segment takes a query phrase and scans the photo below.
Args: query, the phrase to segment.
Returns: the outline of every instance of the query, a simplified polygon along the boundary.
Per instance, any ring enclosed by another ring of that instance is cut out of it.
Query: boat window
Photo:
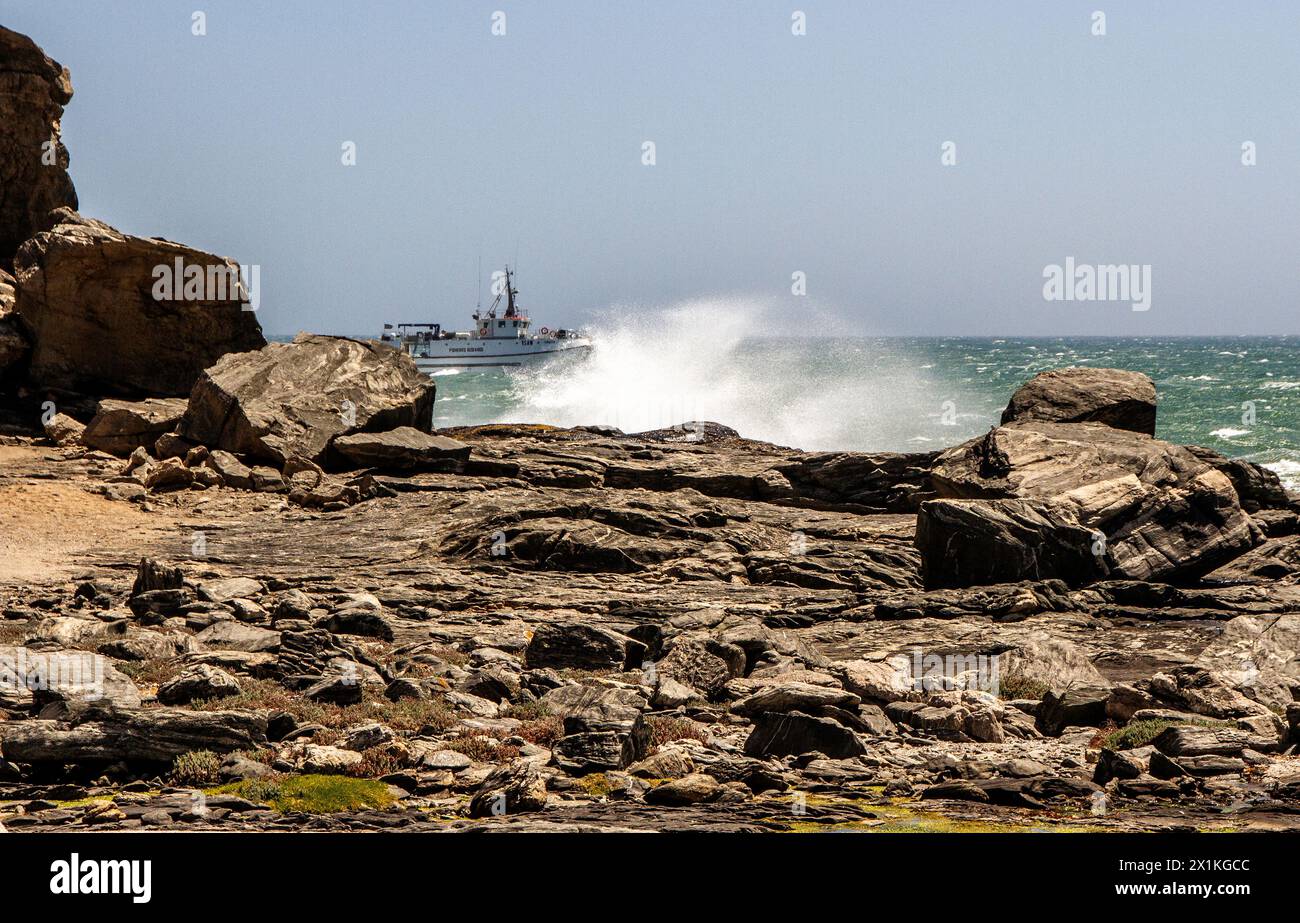
[[[499,322],[498,320],[498,327],[500,328],[504,328],[505,326],[505,322],[504,320],[500,320]]]

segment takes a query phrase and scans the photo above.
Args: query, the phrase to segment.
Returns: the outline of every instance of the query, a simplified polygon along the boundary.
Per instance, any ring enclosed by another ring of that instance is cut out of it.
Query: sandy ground
[[[51,449],[22,446],[0,446],[0,583],[41,584],[63,580],[85,568],[87,555],[113,548],[127,549],[153,539],[159,531],[158,517],[148,515],[131,503],[115,502],[85,490],[81,480],[52,480],[30,477],[29,473],[43,467],[48,471]]]

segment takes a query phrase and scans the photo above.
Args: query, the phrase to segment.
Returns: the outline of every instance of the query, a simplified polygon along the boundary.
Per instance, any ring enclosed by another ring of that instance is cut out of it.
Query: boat
[[[381,341],[399,348],[412,358],[420,369],[426,371],[448,367],[511,366],[564,353],[587,351],[593,346],[590,337],[580,330],[551,329],[544,327],[533,333],[531,318],[519,307],[511,271],[507,265],[504,274],[504,284],[486,313],[479,307],[472,315],[475,325],[472,331],[455,332],[444,330],[436,323],[385,324]]]

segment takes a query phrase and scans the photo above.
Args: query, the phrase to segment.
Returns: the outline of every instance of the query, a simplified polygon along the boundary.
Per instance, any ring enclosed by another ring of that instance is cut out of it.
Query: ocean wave
[[[904,446],[909,437],[928,434],[956,444],[987,425],[986,413],[972,413],[983,404],[952,385],[938,386],[924,378],[914,360],[882,364],[883,353],[876,344],[828,341],[813,345],[800,341],[750,338],[780,314],[780,306],[760,299],[735,297],[694,300],[666,308],[620,307],[592,323],[593,349],[579,360],[511,370],[513,406],[494,422],[532,422],[563,426],[606,424],[630,433],[662,428],[690,421],[715,421],[731,427],[746,437],[809,450],[885,450]],[[933,418],[948,403],[980,423],[946,427]],[[824,317],[818,324],[835,325],[834,317]]]
[[[1211,431],[1209,435],[1224,439],[1229,439],[1249,434],[1250,430],[1241,429],[1237,429],[1225,427],[1217,430]]]

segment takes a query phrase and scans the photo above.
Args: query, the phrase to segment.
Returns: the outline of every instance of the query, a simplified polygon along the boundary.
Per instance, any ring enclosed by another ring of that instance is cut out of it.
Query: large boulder
[[[151,449],[160,436],[174,428],[184,413],[187,405],[185,400],[178,398],[155,398],[137,402],[109,399],[99,402],[96,414],[82,434],[82,441],[86,446],[124,457],[128,456],[137,448]]]
[[[1197,577],[1251,548],[1261,536],[1241,506],[1230,479],[1188,450],[1138,433],[1097,423],[1021,422],[999,428],[941,454],[931,471],[932,486],[941,499],[982,500],[1024,499],[1042,504],[1037,511],[1063,528],[1076,524],[1093,533],[1093,550],[1113,577],[1168,582]],[[960,579],[945,569],[942,544],[928,541],[922,548],[927,579],[949,584]],[[1065,558],[1060,573],[1039,573],[1039,578],[1077,576],[1075,558]]]
[[[70,416],[62,413],[57,413],[43,423],[43,429],[47,437],[58,446],[73,446],[81,444],[81,437],[86,426]]]
[[[545,668],[618,671],[639,667],[647,651],[643,643],[615,631],[598,626],[575,623],[541,624],[534,632],[524,652],[524,665],[529,670]]]
[[[793,711],[788,713],[763,713],[755,716],[753,729],[743,745],[745,755],[760,759],[819,752],[833,759],[849,759],[866,753],[866,748],[853,731],[833,720]]]
[[[577,774],[625,768],[645,756],[650,742],[650,729],[642,715],[648,704],[636,689],[572,684],[551,690],[541,697],[540,704],[552,715],[563,720],[563,735],[553,748],[555,763],[567,772]]]
[[[227,672],[217,667],[200,663],[187,668],[178,675],[160,685],[157,691],[157,700],[163,705],[185,705],[197,700],[209,700],[238,695],[241,691],[238,681]]]
[[[187,439],[214,448],[269,461],[280,467],[293,455],[319,462],[325,460],[331,440],[338,436],[365,431],[383,431],[406,425],[425,432],[431,430],[435,383],[419,371],[412,359],[397,350],[375,342],[303,333],[289,343],[274,343],[254,352],[227,355],[201,375],[193,389],[179,433]]]
[[[471,799],[469,811],[471,817],[502,816],[544,810],[548,797],[546,781],[536,766],[525,760],[516,760],[511,763],[497,767],[484,780]]]
[[[9,267],[20,244],[45,227],[44,220],[49,211],[61,207],[77,208],[75,188],[67,172],[69,155],[61,140],[61,117],[74,92],[68,71],[47,56],[29,37],[0,26],[0,125],[4,126],[0,152],[0,267]]]
[[[188,395],[200,373],[227,353],[255,350],[266,344],[254,312],[248,309],[238,266],[232,261],[167,240],[132,237],[64,208],[56,214],[57,224],[22,244],[15,259],[15,274],[19,287],[18,312],[34,343],[29,374],[35,384],[87,393],[176,396]],[[180,266],[182,277],[202,273],[202,286],[179,280],[171,292],[158,286]]]
[[[1002,425],[1024,421],[1067,422],[1098,422],[1113,427],[1151,435],[1155,433],[1157,395],[1154,383],[1144,374],[1116,369],[1072,367],[1040,373],[1020,387],[1013,395],[1001,418]]]

